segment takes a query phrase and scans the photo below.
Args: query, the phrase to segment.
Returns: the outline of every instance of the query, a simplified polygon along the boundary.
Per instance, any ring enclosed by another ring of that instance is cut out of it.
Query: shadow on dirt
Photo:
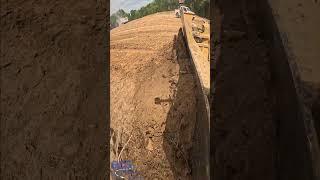
[[[210,130],[212,132],[211,145],[212,170],[214,170],[213,179],[290,179],[312,179],[311,159],[305,126],[305,120],[297,94],[293,76],[294,72],[290,67],[290,58],[287,54],[271,8],[266,0],[253,2],[246,0],[234,1],[227,0],[223,1],[216,1],[214,5],[216,9],[214,21],[216,26],[214,44],[215,54],[214,65],[212,69],[214,80],[214,88],[211,105],[212,111],[212,126]]]
[[[209,148],[205,148],[205,146],[209,147],[207,141],[209,136],[209,132],[205,130],[209,127],[208,122],[207,111],[203,94],[194,72],[191,59],[190,58],[182,31],[180,28],[178,36],[175,36],[174,41],[173,52],[176,56],[176,61],[179,65],[180,69],[178,82],[173,84],[172,83],[172,88],[176,90],[171,107],[167,115],[163,146],[172,171],[174,175],[175,179],[190,179],[194,178],[199,179],[205,179],[208,175],[207,173],[208,157],[204,155],[208,153]]]
[[[320,142],[320,101],[320,84],[317,84],[309,82],[302,82],[302,84],[304,96],[305,101],[307,106],[311,111],[315,128],[318,138],[317,138],[320,145]]]
[[[319,144],[320,144],[320,139],[319,141],[320,137],[320,89],[318,89],[318,92],[317,96],[313,102],[312,107],[312,114],[314,119],[316,131],[317,132]]]
[[[189,156],[192,143],[192,135],[196,118],[196,102],[194,89],[196,88],[190,65],[190,58],[183,38],[182,29],[180,29],[178,36],[174,36],[173,54],[177,53],[176,54],[176,61],[179,65],[180,69],[178,82],[171,82],[171,88],[176,89],[170,109],[168,113],[166,121],[166,125],[164,133],[164,138],[163,147],[175,178],[176,179],[189,179],[191,171],[190,170]]]

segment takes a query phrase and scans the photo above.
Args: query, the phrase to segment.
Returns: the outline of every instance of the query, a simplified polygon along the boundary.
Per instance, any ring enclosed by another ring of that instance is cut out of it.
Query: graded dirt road
[[[146,179],[188,179],[190,175],[190,164],[188,164],[188,154],[191,147],[192,137],[192,132],[194,125],[195,115],[194,80],[191,72],[186,49],[182,39],[181,26],[181,20],[175,17],[173,12],[163,12],[141,18],[128,23],[116,28],[111,31],[111,42],[110,46],[111,62],[111,137],[110,161],[117,160],[119,156],[121,149],[125,146],[120,159],[127,160],[132,160],[141,174]],[[161,102],[156,103],[157,99]]]

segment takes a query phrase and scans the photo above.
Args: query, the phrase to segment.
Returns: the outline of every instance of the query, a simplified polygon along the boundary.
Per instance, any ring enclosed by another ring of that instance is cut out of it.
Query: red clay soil
[[[1,85],[1,174],[0,179],[74,179],[78,178],[101,179],[106,175],[107,166],[107,123],[106,119],[107,111],[107,98],[104,90],[107,84],[105,60],[106,50],[103,45],[106,28],[106,5],[99,1],[95,2],[89,1],[20,1],[16,0],[10,1],[1,0]]]
[[[117,160],[123,147],[125,147],[121,155],[121,159],[126,160],[132,160],[137,169],[145,179],[190,179],[191,167],[188,161],[190,150],[192,146],[192,137],[195,119],[195,106],[196,102],[194,93],[195,84],[191,70],[190,61],[183,39],[182,32],[178,33],[181,26],[181,20],[175,17],[174,12],[163,12],[144,17],[130,22],[112,30],[111,36],[111,127],[110,156],[111,160]]]

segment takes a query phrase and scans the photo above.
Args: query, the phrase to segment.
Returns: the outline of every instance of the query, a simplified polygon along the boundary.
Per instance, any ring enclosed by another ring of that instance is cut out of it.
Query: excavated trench
[[[311,154],[307,138],[307,132],[301,104],[298,96],[294,76],[295,72],[290,68],[291,60],[287,55],[270,7],[267,0],[254,2],[246,0],[233,1],[229,0],[215,1],[213,16],[214,56],[212,60],[212,72],[213,76],[211,109],[213,120],[210,128],[213,135],[211,139],[211,166],[213,179],[235,179],[240,180],[257,179],[261,180],[288,179],[303,179],[308,180],[313,178]],[[317,109],[317,103],[312,106]]]

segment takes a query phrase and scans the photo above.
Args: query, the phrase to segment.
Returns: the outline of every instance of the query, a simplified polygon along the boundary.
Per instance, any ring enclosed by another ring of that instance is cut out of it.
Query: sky
[[[111,5],[110,10],[110,15],[116,12],[117,10],[122,9],[128,13],[130,10],[142,8],[140,7],[144,6],[153,1],[154,0],[110,0]]]

